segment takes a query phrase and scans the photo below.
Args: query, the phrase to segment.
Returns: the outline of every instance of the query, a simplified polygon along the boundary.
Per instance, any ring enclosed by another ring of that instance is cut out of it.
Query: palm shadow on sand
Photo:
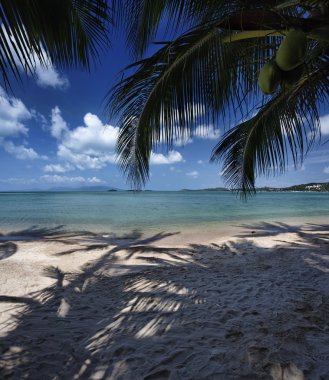
[[[326,328],[329,311],[329,290],[324,288],[328,281],[329,267],[328,237],[329,227],[324,225],[320,234],[318,226],[314,226],[306,233],[295,227],[301,245],[282,246],[278,243],[279,255],[272,255],[272,250],[261,249],[245,239],[248,235],[241,235],[240,240],[222,245],[191,245],[186,248],[160,246],[160,241],[169,235],[162,232],[145,240],[138,231],[123,236],[82,233],[83,241],[81,252],[89,252],[98,247],[105,248],[105,253],[78,272],[64,273],[53,267],[45,268],[44,275],[54,279],[53,285],[39,292],[15,301],[26,304],[24,310],[19,312],[16,323],[8,334],[0,339],[0,378],[56,379],[208,379],[267,378],[278,362],[285,369],[292,362],[305,371],[305,376],[319,375],[327,365],[329,353],[319,351],[319,342],[329,342],[329,335]],[[127,256],[141,262],[149,261],[152,266],[134,264],[126,271],[114,277],[107,272],[116,263],[110,258],[122,249]],[[277,225],[250,225],[256,236],[272,234]],[[44,232],[44,238],[56,240],[59,235],[68,244],[72,235],[60,230],[58,234]],[[303,283],[301,284],[299,270],[294,271],[294,266],[303,269]],[[70,248],[59,253],[66,256],[74,252]],[[315,257],[311,252],[314,246],[320,247]],[[0,302],[15,302],[7,299],[0,298]],[[284,234],[284,228],[279,226],[280,234]]]

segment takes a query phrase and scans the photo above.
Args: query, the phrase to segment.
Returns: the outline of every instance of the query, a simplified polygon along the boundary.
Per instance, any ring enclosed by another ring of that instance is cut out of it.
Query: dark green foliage
[[[252,1],[192,0],[152,1],[140,0],[131,2],[123,0],[116,2],[116,15],[128,29],[127,42],[137,56],[141,56],[157,33],[161,19],[167,23],[169,36],[180,35],[164,43],[156,53],[141,60],[129,67],[129,75],[123,78],[110,92],[107,105],[112,115],[118,116],[120,132],[117,148],[119,163],[129,182],[136,188],[140,188],[148,178],[151,150],[162,142],[170,149],[177,138],[192,137],[197,126],[201,124],[207,129],[227,129],[243,115],[246,121],[237,125],[226,133],[213,151],[212,160],[224,159],[224,176],[230,186],[246,193],[254,191],[256,176],[284,172],[290,154],[296,165],[302,161],[319,130],[318,104],[328,102],[329,48],[328,39],[314,37],[313,30],[329,28],[328,14],[323,14],[322,3],[311,1]],[[284,86],[267,100],[263,98],[258,85],[258,76],[261,69],[275,54],[285,37],[284,32],[290,28],[303,30],[309,38],[305,59],[307,70],[302,79],[294,83],[293,87]],[[309,17],[316,12],[322,17]]]
[[[91,61],[97,59],[99,48],[109,45],[108,32],[108,26],[110,22],[109,9],[106,0],[0,0],[0,15],[2,26],[0,30],[0,68],[4,83],[8,85],[8,76],[10,71],[18,80],[20,76],[20,68],[32,74],[37,60],[46,66],[50,62],[61,67],[75,66],[89,69]]]

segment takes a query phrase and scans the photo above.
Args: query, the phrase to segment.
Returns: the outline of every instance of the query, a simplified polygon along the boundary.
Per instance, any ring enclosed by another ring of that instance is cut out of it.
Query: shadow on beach
[[[89,253],[96,249],[104,250],[101,256],[89,262],[75,272],[65,272],[53,266],[44,267],[43,275],[53,279],[52,285],[40,291],[18,297],[2,294],[0,302],[9,302],[12,308],[20,306],[7,333],[0,338],[0,378],[61,379],[279,379],[282,374],[300,376],[302,370],[306,378],[318,378],[328,375],[329,349],[329,288],[329,225],[288,226],[282,223],[263,223],[243,227],[245,232],[225,243],[204,245],[191,244],[186,247],[168,247],[160,241],[174,234],[161,232],[145,239],[139,230],[125,235],[99,234],[83,231],[76,233],[66,232],[61,225],[53,229],[41,229],[35,226],[28,230],[13,232],[2,237],[0,259],[9,260],[14,257],[17,247],[14,239],[33,236],[37,240],[63,243],[68,248],[56,253],[57,257],[80,253]],[[112,270],[120,253],[128,261],[115,276]],[[256,238],[277,238],[271,248],[263,247]],[[284,238],[292,233],[297,238],[292,242]],[[79,242],[79,248],[71,248],[72,242]]]

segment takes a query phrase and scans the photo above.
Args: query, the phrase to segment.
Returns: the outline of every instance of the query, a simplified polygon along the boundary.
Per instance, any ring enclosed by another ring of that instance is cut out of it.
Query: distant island
[[[274,192],[285,192],[289,191],[294,192],[324,192],[329,192],[329,182],[325,182],[327,183],[310,183],[297,185],[289,186],[291,187],[277,188],[267,187],[257,188],[257,191]]]
[[[295,185],[288,187],[274,188],[276,187],[262,187],[255,189],[259,192],[329,192],[329,182],[324,182],[326,183],[311,183]],[[180,191],[232,191],[228,189],[221,187],[216,187],[218,188],[214,188],[194,189],[196,190],[190,189],[183,189]]]

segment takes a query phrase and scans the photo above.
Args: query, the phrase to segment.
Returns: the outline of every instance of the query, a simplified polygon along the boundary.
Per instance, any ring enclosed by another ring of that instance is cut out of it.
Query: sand
[[[211,235],[204,231],[144,234],[138,231],[125,235],[80,233],[70,234],[59,229],[45,230],[34,229],[0,237],[0,378],[29,379],[259,379],[329,379],[329,225],[321,224],[290,225],[283,223],[259,223],[249,226],[242,226],[229,235],[218,232]]]

